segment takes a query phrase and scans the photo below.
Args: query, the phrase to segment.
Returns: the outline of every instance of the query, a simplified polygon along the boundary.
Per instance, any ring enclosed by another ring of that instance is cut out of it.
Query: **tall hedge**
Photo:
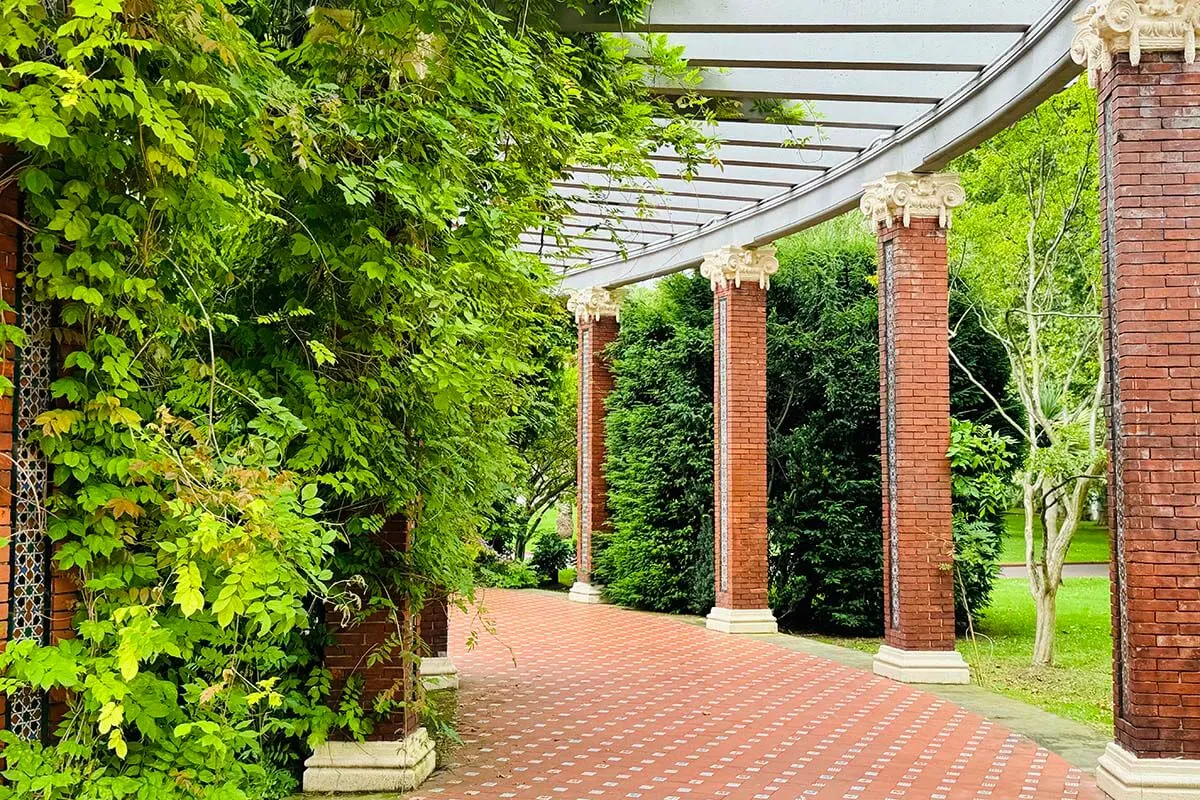
[[[771,605],[784,626],[801,629],[860,632],[877,632],[882,620],[882,581],[876,273],[874,237],[854,219],[842,219],[779,243],[780,269],[768,294],[768,419],[769,569]],[[675,276],[633,297],[623,315],[621,333],[611,350],[616,386],[609,398],[607,473],[613,528],[598,559],[597,579],[607,584],[610,599],[622,604],[665,611],[707,612],[712,600],[712,296],[708,282],[698,276]],[[982,338],[965,335],[955,343],[961,357],[984,365],[993,391],[1001,394],[1008,375]],[[983,607],[994,570],[986,558],[972,557],[967,585],[972,609]],[[952,385],[952,411],[974,418],[981,406],[959,375]]]
[[[712,488],[713,484],[712,333],[712,295],[707,281],[678,274],[662,281],[655,290],[633,297],[623,310],[620,336],[607,352],[614,364],[615,386],[608,399],[606,472],[614,533],[603,545],[596,562],[596,579],[607,587],[609,598],[618,603],[654,610],[705,613],[713,603]]]
[[[882,578],[878,341],[875,288],[869,279],[875,272],[875,241],[862,226],[845,223],[786,240],[778,245],[781,268],[768,293],[768,472],[771,602],[783,626],[826,630],[872,630],[882,618]]]

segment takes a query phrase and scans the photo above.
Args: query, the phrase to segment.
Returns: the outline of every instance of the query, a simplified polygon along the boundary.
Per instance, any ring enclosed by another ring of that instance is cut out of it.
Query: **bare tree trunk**
[[[1043,587],[1041,592],[1034,596],[1036,616],[1035,635],[1032,660],[1032,664],[1037,667],[1051,666],[1053,661],[1056,620],[1056,605],[1057,583],[1047,582]]]

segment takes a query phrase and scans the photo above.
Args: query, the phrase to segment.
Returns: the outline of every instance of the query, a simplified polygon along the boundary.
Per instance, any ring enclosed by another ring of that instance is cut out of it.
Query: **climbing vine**
[[[690,162],[706,156],[702,133],[641,89],[647,69],[687,75],[678,53],[654,44],[649,62],[628,60],[618,39],[557,31],[557,3],[530,3],[517,11],[476,1],[389,0],[310,9],[262,0],[73,0],[68,8],[37,0],[0,0],[0,182],[19,184],[35,259],[21,279],[32,295],[56,303],[63,366],[35,438],[54,469],[48,527],[58,568],[70,572],[81,590],[74,637],[48,646],[14,641],[0,656],[0,691],[47,690],[64,708],[53,744],[27,743],[4,733],[6,770],[0,798],[235,798],[283,796],[293,789],[297,756],[336,727],[363,735],[389,698],[329,707],[330,677],[319,663],[323,613],[359,615],[418,602],[429,585],[469,592],[473,549],[482,514],[511,469],[510,422],[529,385],[547,315],[563,312],[545,290],[553,279],[541,262],[515,250],[520,232],[539,227],[554,235],[566,205],[551,186],[573,164],[589,164],[630,179],[651,174],[646,154],[669,142]],[[412,552],[388,550],[372,535],[395,513],[414,522]]]

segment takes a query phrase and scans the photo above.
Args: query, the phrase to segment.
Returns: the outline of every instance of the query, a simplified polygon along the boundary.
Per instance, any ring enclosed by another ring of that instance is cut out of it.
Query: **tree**
[[[511,495],[506,500],[515,507],[506,543],[513,558],[523,561],[528,545],[546,514],[573,490],[576,478],[576,383],[574,370],[568,368],[575,343],[571,321],[559,306],[546,319],[543,345],[533,359],[537,368],[528,378],[528,393],[517,414],[513,443],[516,453],[516,473]]]
[[[1019,476],[1025,518],[1025,555],[1037,620],[1032,662],[1038,666],[1052,664],[1057,594],[1068,547],[1080,519],[1089,488],[1103,476],[1106,459],[1104,444],[1102,347],[1095,108],[1094,94],[1079,80],[1012,126],[955,163],[968,194],[968,203],[956,217],[952,239],[960,260],[955,274],[977,301],[967,312],[1003,347],[1011,367],[1010,389],[1019,402],[1020,414],[1011,413],[1002,397],[990,390],[986,395],[1028,448]],[[956,336],[951,349],[959,366],[977,378],[963,361]],[[1039,542],[1035,536],[1035,521],[1041,519],[1043,534]]]

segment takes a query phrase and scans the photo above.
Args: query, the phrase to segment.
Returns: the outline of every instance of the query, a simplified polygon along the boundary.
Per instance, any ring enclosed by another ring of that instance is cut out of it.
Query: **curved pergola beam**
[[[1076,27],[1071,17],[1087,8],[1087,0],[1057,0],[1012,48],[954,93],[860,153],[806,183],[767,197],[768,187],[736,185],[738,198],[759,197],[748,205],[693,230],[629,252],[598,260],[565,275],[562,286],[567,289],[598,285],[611,287],[634,283],[698,265],[705,254],[731,244],[754,246],[766,244],[849,210],[858,202],[863,185],[891,171],[932,171],[942,167],[1063,87],[1079,70],[1068,55]],[[725,2],[703,4],[710,21],[721,17],[765,24],[770,12],[836,27],[833,15],[844,20],[858,13],[860,19],[889,20],[939,19],[949,16],[978,21],[980,30],[1029,13],[1031,7],[1046,8],[1044,0],[978,3],[871,2],[867,12],[867,3],[765,2],[732,5]],[[656,3],[650,19],[656,30],[660,19],[675,20],[668,26],[683,25],[673,14],[694,13],[697,3],[674,0]],[[687,197],[721,196],[721,184],[664,180],[658,183]],[[656,199],[676,202],[676,194]],[[885,107],[902,104],[861,104]]]

